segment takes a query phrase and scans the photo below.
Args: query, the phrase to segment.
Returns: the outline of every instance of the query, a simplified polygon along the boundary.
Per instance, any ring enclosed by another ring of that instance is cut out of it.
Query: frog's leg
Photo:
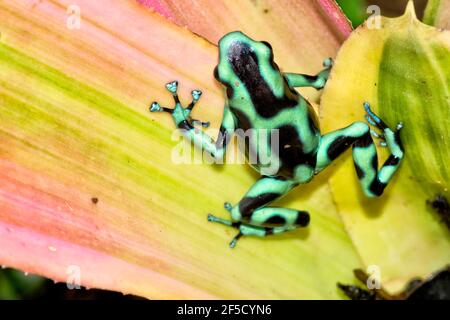
[[[234,131],[235,127],[235,120],[233,115],[230,111],[228,107],[224,108],[223,118],[219,134],[217,141],[214,141],[212,138],[202,131],[194,128],[194,124],[198,123],[205,127],[209,126],[209,123],[191,119],[190,115],[192,110],[199,99],[201,95],[201,91],[197,90],[192,90],[192,102],[185,108],[182,107],[177,93],[178,85],[177,80],[166,84],[166,88],[172,93],[175,103],[175,107],[172,109],[160,106],[157,102],[153,102],[150,107],[150,112],[166,112],[171,114],[177,128],[179,128],[185,137],[192,142],[198,147],[207,152],[217,160],[222,160],[224,157],[226,146],[230,142],[230,138]]]
[[[208,218],[209,221],[221,223],[239,229],[239,232],[231,242],[230,247],[234,247],[237,241],[241,236],[245,235],[262,237],[273,234],[278,234],[286,231],[293,230],[301,226],[307,226],[309,223],[309,213],[302,211],[279,207],[267,207],[268,204],[284,195],[297,185],[295,182],[279,177],[273,177],[263,176],[254,184],[240,202],[236,206],[232,207],[230,203],[225,203],[225,208],[230,211],[232,220],[227,220],[216,217],[210,214]]]
[[[368,103],[363,103],[367,113],[366,117],[370,124],[374,125],[383,132],[381,135],[376,133],[364,122],[356,122],[345,128],[324,135],[321,139],[317,155],[316,174],[320,172],[341,154],[351,146],[353,149],[353,158],[355,167],[360,183],[365,194],[370,197],[380,196],[398,168],[404,155],[404,150],[400,138],[400,131],[402,125],[398,124],[396,130],[392,131],[381,119],[372,112]],[[376,148],[373,142],[371,135],[385,140],[380,145],[386,146],[389,150],[391,154],[378,171],[378,161]]]
[[[332,65],[332,59],[328,58],[322,63],[325,69],[320,72],[316,75],[312,76],[310,75],[291,73],[285,73],[286,78],[288,82],[291,87],[312,87],[318,90],[322,89],[325,85],[329,75]]]

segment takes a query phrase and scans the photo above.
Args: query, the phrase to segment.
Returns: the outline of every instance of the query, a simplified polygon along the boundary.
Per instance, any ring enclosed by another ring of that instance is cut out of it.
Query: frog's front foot
[[[323,88],[328,80],[331,69],[333,65],[333,60],[330,58],[326,58],[323,62],[324,69],[319,73],[318,72],[316,80],[313,86],[314,87],[319,90]]]
[[[381,134],[372,129],[370,131],[372,136],[380,140],[379,145],[383,147],[390,147],[388,145],[401,144],[400,137],[400,132],[403,127],[403,123],[399,122],[396,126],[395,130],[391,130],[383,120],[382,120],[372,111],[368,102],[363,103],[366,113],[365,117],[369,124],[375,127],[381,131]]]
[[[163,107],[157,102],[152,103],[149,108],[150,112],[166,112],[171,114],[174,120],[177,125],[183,121],[187,121],[193,125],[200,125],[204,127],[209,127],[209,122],[203,122],[199,120],[193,119],[190,116],[191,112],[196,104],[200,98],[203,93],[199,90],[194,90],[191,92],[192,100],[190,104],[185,108],[183,108],[180,102],[177,91],[178,91],[178,81],[173,81],[166,84],[166,88],[172,95],[174,99],[175,105],[174,109]]]

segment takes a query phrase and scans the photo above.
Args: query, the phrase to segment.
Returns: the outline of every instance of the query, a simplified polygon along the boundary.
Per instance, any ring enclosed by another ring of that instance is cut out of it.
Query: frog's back
[[[237,124],[237,128],[236,133],[240,140],[241,151],[245,153],[247,159],[249,164],[258,171],[265,175],[282,176],[290,179],[295,178],[297,170],[299,166],[310,168],[311,176],[315,166],[317,149],[320,137],[320,133],[312,114],[314,111],[310,109],[305,101],[300,101],[293,109],[288,112],[281,112],[269,118],[261,118],[260,114],[248,113],[237,108],[232,108],[236,118]],[[270,172],[262,171],[270,167]]]
[[[223,38],[220,42],[220,61],[215,71],[215,77],[227,87],[227,105],[235,116],[238,136],[246,140],[244,151],[251,165],[256,169],[260,171],[268,166],[267,161],[276,161],[276,167],[271,175],[280,175],[291,179],[295,174],[296,167],[302,164],[314,167],[315,155],[319,140],[320,134],[309,104],[301,95],[290,86],[274,61],[272,49],[268,43],[254,41],[237,32]]]

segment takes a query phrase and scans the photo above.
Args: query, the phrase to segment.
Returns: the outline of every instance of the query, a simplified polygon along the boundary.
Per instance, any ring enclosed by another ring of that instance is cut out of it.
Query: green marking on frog
[[[377,133],[364,122],[356,122],[345,128],[321,135],[313,107],[293,87],[311,86],[319,90],[323,88],[328,78],[333,61],[327,58],[324,62],[325,69],[314,76],[290,73],[282,73],[274,62],[272,47],[266,42],[255,41],[240,32],[230,32],[219,41],[219,62],[214,72],[215,78],[225,86],[227,97],[218,139],[215,141],[201,130],[195,129],[194,124],[199,121],[190,118],[191,111],[201,94],[198,90],[191,91],[193,99],[187,108],[183,108],[177,96],[177,81],[168,83],[166,87],[173,95],[175,102],[175,109],[164,108],[154,101],[150,108],[151,112],[164,111],[170,113],[176,125],[182,132],[186,138],[219,160],[224,158],[226,147],[233,133],[242,134],[250,130],[270,130],[278,133],[276,143],[269,139],[265,140],[267,145],[262,145],[251,135],[245,151],[247,156],[252,153],[257,161],[250,164],[263,175],[236,205],[225,202],[225,209],[230,212],[231,220],[222,219],[209,214],[208,220],[239,229],[229,246],[234,247],[238,239],[244,235],[263,237],[307,226],[311,220],[308,212],[279,207],[268,207],[270,203],[282,197],[299,184],[307,183],[347,149],[352,147],[354,164],[362,189],[368,197],[380,196],[400,164],[404,153],[399,133],[402,125],[398,124],[396,130],[392,130],[376,115],[372,112],[368,103],[364,103],[367,121],[382,132]],[[377,152],[371,136],[382,140],[380,145],[386,146],[391,154],[379,170]],[[267,158],[267,152],[273,160],[270,165],[271,173],[266,174],[269,165],[257,160]]]

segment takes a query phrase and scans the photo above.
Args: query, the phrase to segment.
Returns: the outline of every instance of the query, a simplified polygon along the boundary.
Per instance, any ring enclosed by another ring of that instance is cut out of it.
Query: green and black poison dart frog
[[[217,142],[201,130],[194,128],[195,123],[207,127],[207,123],[190,118],[191,111],[201,95],[201,91],[197,90],[192,91],[193,100],[186,108],[182,107],[177,94],[178,81],[169,82],[166,87],[173,95],[175,102],[174,109],[162,107],[157,102],[151,103],[150,112],[164,111],[171,114],[176,126],[181,129],[185,137],[217,159],[224,159],[226,146],[234,132],[244,132],[250,129],[256,130],[264,129],[278,132],[278,148],[274,148],[269,140],[263,148],[258,144],[252,144],[252,138],[246,147],[246,157],[251,152],[256,153],[258,160],[261,152],[271,152],[271,156],[277,159],[275,168],[270,175],[264,173],[242,199],[234,206],[226,201],[225,209],[230,212],[231,221],[208,214],[208,220],[226,225],[240,230],[232,240],[229,247],[234,247],[238,239],[244,235],[263,237],[307,226],[310,220],[308,212],[279,207],[268,207],[270,203],[286,194],[294,187],[308,182],[351,146],[353,151],[354,166],[364,193],[369,197],[380,196],[399,166],[404,154],[399,134],[402,124],[398,124],[395,131],[391,130],[379,117],[372,112],[368,103],[364,103],[367,121],[382,132],[378,134],[364,122],[356,122],[343,129],[321,135],[313,107],[293,88],[311,86],[318,90],[323,88],[329,75],[332,63],[331,59],[325,60],[323,70],[315,76],[281,72],[274,60],[273,52],[269,43],[255,41],[238,31],[225,35],[219,42],[219,62],[214,71],[215,78],[225,86],[227,99],[224,109],[222,122]],[[381,139],[380,144],[388,148],[391,154],[379,170],[377,152],[371,135]],[[251,165],[262,174],[264,166],[259,162]]]

